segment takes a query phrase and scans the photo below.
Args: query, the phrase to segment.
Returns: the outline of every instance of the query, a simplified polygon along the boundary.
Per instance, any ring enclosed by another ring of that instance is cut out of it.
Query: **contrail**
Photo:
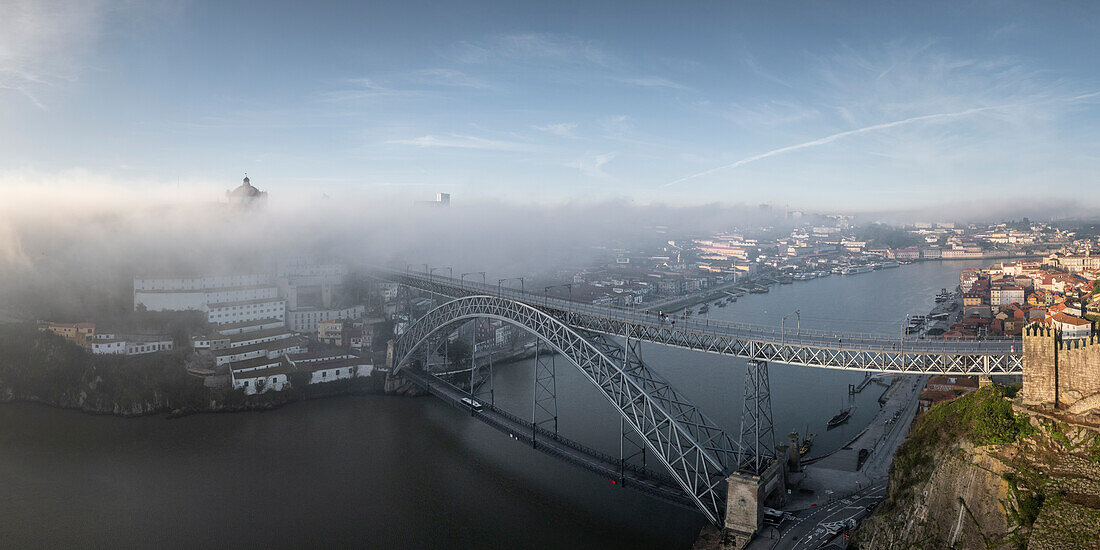
[[[735,162],[677,179],[662,186],[667,187],[723,170],[737,167],[779,154],[829,143],[838,139],[849,136],[908,124],[922,121],[961,117],[985,111],[1001,109],[1019,105],[1017,104],[1002,105],[974,108],[956,112],[931,114],[918,116],[896,121],[874,125],[838,133],[811,141],[777,149],[739,160]],[[1072,99],[1081,99],[1087,96],[1080,96]]]

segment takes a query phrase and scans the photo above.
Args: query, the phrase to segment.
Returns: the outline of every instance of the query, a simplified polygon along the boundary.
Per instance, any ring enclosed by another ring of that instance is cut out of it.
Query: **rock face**
[[[1079,548],[1100,549],[1100,429],[1062,422],[1016,407],[1019,423],[1015,440],[999,444],[975,445],[973,433],[956,433],[957,426],[936,425],[946,417],[964,415],[962,409],[923,416],[914,429],[914,436],[899,452],[892,470],[888,498],[861,527],[854,538],[858,548],[892,549],[929,548],[1013,548],[1069,550]],[[937,431],[948,435],[947,440],[927,436]]]

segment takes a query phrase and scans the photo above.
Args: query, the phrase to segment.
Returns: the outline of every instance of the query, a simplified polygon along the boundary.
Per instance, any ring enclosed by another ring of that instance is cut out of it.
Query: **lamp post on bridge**
[[[431,277],[434,275],[434,271],[442,269],[448,269],[449,273],[449,278],[453,278],[453,272],[451,267],[447,266],[438,267],[430,268],[429,273],[429,281],[431,281]]]
[[[521,285],[521,292],[524,292],[523,284],[524,284],[524,277],[513,277],[511,278],[506,278],[498,279],[498,297],[502,297],[502,284],[504,281],[515,280],[519,280]]]
[[[486,272],[484,271],[481,271],[477,272],[472,272],[462,273],[460,276],[460,282],[464,282],[464,277],[468,275],[476,274],[480,274],[482,278],[482,283],[484,286],[485,282]]]
[[[544,287],[544,302],[548,305],[548,291],[551,289],[564,287],[568,289],[569,295],[569,301],[572,301],[572,289],[573,283],[564,283],[566,284],[551,285]]]

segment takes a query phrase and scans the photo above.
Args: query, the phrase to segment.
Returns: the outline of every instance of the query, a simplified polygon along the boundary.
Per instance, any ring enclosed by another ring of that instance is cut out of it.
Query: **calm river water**
[[[0,547],[291,547],[316,546],[392,548],[689,548],[703,522],[702,515],[651,499],[535,452],[435,399],[370,396],[331,399],[295,404],[273,412],[128,419],[91,415],[28,404],[0,405]],[[787,314],[786,326],[793,331],[798,308],[802,327],[899,333],[906,313],[928,313],[936,290],[957,284],[958,271],[974,262],[932,262],[848,277],[836,276],[774,287],[769,294],[747,296],[724,308],[711,307],[712,318],[776,324]],[[791,429],[817,433],[812,455],[834,450],[861,430],[873,415],[882,386],[873,385],[850,399],[846,387],[861,380],[862,374],[772,364],[770,373],[776,435],[781,441]],[[733,434],[738,431],[745,361],[647,345],[644,359]],[[619,424],[610,405],[569,366],[558,361],[560,428],[566,436],[617,454]],[[496,403],[524,417],[530,414],[531,363],[525,361],[496,369]],[[824,422],[842,407],[855,406],[851,422],[826,432]]]

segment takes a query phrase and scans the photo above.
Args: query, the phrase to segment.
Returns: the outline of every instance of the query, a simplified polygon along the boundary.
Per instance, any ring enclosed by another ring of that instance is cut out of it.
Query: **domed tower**
[[[249,208],[259,206],[267,199],[267,192],[261,191],[251,185],[250,180],[246,173],[242,184],[235,189],[226,191],[227,198],[230,205],[236,207]]]

